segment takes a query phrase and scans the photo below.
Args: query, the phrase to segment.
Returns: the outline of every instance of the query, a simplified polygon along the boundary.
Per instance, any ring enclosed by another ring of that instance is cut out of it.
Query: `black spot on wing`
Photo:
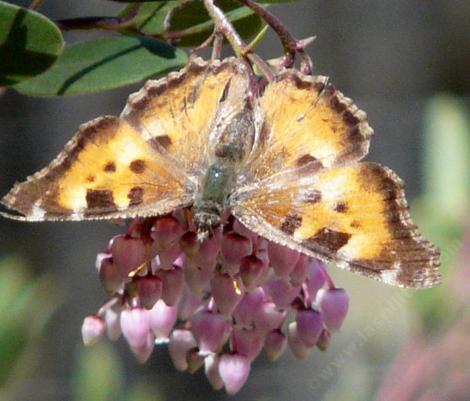
[[[295,230],[301,226],[302,222],[302,217],[299,215],[295,213],[289,213],[285,218],[281,225],[280,229],[287,234],[291,235],[294,234]]]
[[[320,230],[314,235],[306,240],[307,243],[313,243],[319,245],[333,253],[337,252],[341,248],[348,243],[349,239],[351,238],[351,234],[336,231],[325,228]]]

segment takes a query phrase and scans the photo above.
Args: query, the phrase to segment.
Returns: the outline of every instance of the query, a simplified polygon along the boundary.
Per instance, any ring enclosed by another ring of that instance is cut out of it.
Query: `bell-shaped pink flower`
[[[222,257],[224,261],[223,266],[224,271],[231,275],[238,273],[240,264],[243,257],[250,255],[252,253],[253,249],[252,243],[250,239],[239,234],[234,232],[230,232],[225,234],[224,234],[221,247],[221,251]]]
[[[300,254],[299,259],[293,269],[289,276],[290,284],[295,287],[300,287],[306,280],[308,276],[309,272],[310,257],[304,254]]]
[[[159,300],[149,312],[149,324],[152,331],[157,339],[167,339],[169,336],[176,322],[177,316],[177,306],[167,306],[163,300]]]
[[[300,287],[294,287],[290,284],[286,278],[280,278],[273,275],[266,281],[264,286],[267,292],[270,296],[275,304],[279,307],[285,308],[288,307],[299,294],[300,292]]]
[[[291,322],[288,327],[288,343],[291,350],[296,358],[301,359],[306,358],[313,348],[308,346],[299,338],[297,327],[297,322]]]
[[[163,286],[162,289],[162,299],[168,306],[172,306],[176,305],[181,297],[183,291],[184,283],[184,273],[182,268],[174,267],[170,270],[163,270],[159,271],[159,275],[162,281]]]
[[[214,272],[215,264],[214,260],[214,264],[210,265],[200,266],[196,266],[185,264],[184,273],[185,282],[190,290],[195,294],[201,297],[210,290],[210,282],[213,276]]]
[[[179,241],[184,231],[184,229],[176,218],[170,215],[166,215],[158,218],[155,223],[151,235],[154,240],[156,245],[159,252],[166,250],[172,247],[177,243],[179,246]]]
[[[210,384],[214,390],[219,390],[223,388],[224,384],[220,375],[219,370],[219,363],[220,359],[217,354],[210,354],[204,359],[205,374]]]
[[[299,259],[300,253],[287,247],[277,244],[273,242],[269,242],[268,249],[270,263],[276,275],[280,277],[285,277],[289,275],[293,270]]]
[[[250,291],[260,284],[268,266],[263,260],[254,255],[250,255],[243,257],[240,263],[240,275],[244,285],[246,289]]]
[[[108,338],[112,341],[118,340],[122,332],[121,328],[120,319],[121,308],[118,304],[114,306],[106,309],[105,316],[106,330]]]
[[[195,313],[197,309],[201,307],[203,303],[200,296],[196,295],[189,289],[187,285],[185,285],[183,291],[180,301],[178,304],[178,319],[185,321],[190,319],[191,316]]]
[[[108,293],[112,294],[122,289],[124,283],[120,271],[116,267],[111,256],[112,255],[104,254],[99,255],[109,255],[104,257],[97,257],[97,265],[99,269],[99,274],[100,280],[104,288]]]
[[[150,323],[149,313],[147,310],[139,308],[135,308],[131,309],[122,310],[120,319],[122,332],[132,349],[139,349],[145,347],[148,341],[148,334],[150,330],[149,322]]]
[[[174,264],[177,259],[182,253],[179,243],[176,243],[171,246],[165,249],[158,252],[159,268],[162,269],[172,269]]]
[[[315,299],[316,293],[317,295],[318,290],[324,286],[326,280],[325,271],[325,265],[323,262],[316,259],[311,259],[308,269],[308,275],[306,283],[307,292],[311,300]]]
[[[249,359],[244,356],[236,354],[225,354],[220,357],[219,368],[219,374],[225,386],[226,392],[230,395],[236,394],[244,385],[249,375],[251,366]]]
[[[258,313],[254,317],[254,325],[257,332],[263,335],[272,330],[280,327],[283,323],[288,313],[284,310],[279,310],[276,305],[272,302],[265,302],[261,307]]]
[[[184,371],[188,369],[187,354],[190,349],[197,347],[196,341],[191,331],[186,329],[176,329],[171,332],[168,348],[170,356],[174,365],[176,369],[180,371]]]
[[[111,251],[114,263],[120,274],[123,279],[127,279],[130,273],[142,265],[146,261],[147,255],[145,244],[143,240],[139,238],[135,238],[125,235],[119,235],[113,238],[111,246]]]
[[[150,309],[154,306],[158,299],[160,299],[162,294],[162,281],[159,277],[146,275],[148,276],[138,277],[135,280],[137,291],[138,296],[142,306],[147,309]]]
[[[105,330],[105,322],[100,318],[96,316],[89,316],[84,319],[81,330],[82,334],[82,339],[85,346],[89,346],[95,344],[100,338],[103,334]]]
[[[264,342],[262,337],[265,337],[261,335],[253,329],[235,328],[232,332],[231,342],[232,344],[232,350],[236,353],[240,355],[246,356],[251,362],[257,357],[261,350]]]
[[[218,253],[219,255],[222,239],[222,233],[220,229],[218,229],[210,236],[203,241],[200,245],[198,252],[192,255],[187,254],[187,260],[188,264],[192,266],[196,266],[203,269],[210,268],[214,269]]]
[[[155,338],[153,334],[154,333],[149,332],[148,331],[146,340],[143,346],[137,348],[131,347],[131,349],[139,363],[143,364],[148,360],[152,353],[154,349],[155,345]]]
[[[316,297],[316,301],[318,308],[322,314],[326,327],[331,330],[339,330],[347,314],[349,305],[349,297],[344,289],[338,288],[333,288],[329,289],[320,289]]]
[[[200,311],[191,318],[191,330],[198,344],[200,351],[205,352],[209,351],[216,352],[226,340],[228,332],[229,332],[231,325],[227,318],[217,313],[213,313],[208,311]]]
[[[255,317],[261,310],[265,299],[265,294],[264,290],[260,286],[254,290],[250,292],[245,294],[242,299],[233,312],[233,316],[238,325],[248,327],[252,325]]]
[[[287,339],[283,332],[279,329],[276,329],[269,332],[266,336],[264,345],[267,358],[271,361],[274,361],[280,357],[284,351],[286,347],[287,343]]]
[[[258,236],[258,235],[249,229],[236,219],[233,224],[233,231],[238,234],[239,234],[244,237],[248,238],[254,243]]]
[[[244,291],[243,285],[239,276],[235,277],[232,277],[227,274],[224,274],[220,272],[215,272],[211,282],[211,292],[218,310],[222,315],[231,315],[233,311],[243,297]]]
[[[194,256],[199,252],[201,245],[200,241],[197,238],[197,233],[192,231],[187,231],[181,236],[180,241],[180,246],[182,251],[183,251],[186,256],[190,257]]]
[[[311,347],[315,345],[319,339],[321,334],[323,330],[323,319],[322,315],[318,312],[312,309],[306,309],[304,310],[299,310],[296,315],[297,329],[298,336],[306,345]]]

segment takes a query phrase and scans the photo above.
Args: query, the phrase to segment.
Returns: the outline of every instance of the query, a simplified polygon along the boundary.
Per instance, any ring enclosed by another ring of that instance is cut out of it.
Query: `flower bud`
[[[239,221],[235,220],[233,224],[233,231],[238,234],[244,237],[248,238],[254,243],[258,236],[258,235],[249,229]]]
[[[188,231],[182,235],[180,239],[180,246],[185,255],[189,257],[194,256],[199,252],[201,245],[197,238],[197,234],[196,233],[191,231]]]
[[[246,356],[251,362],[257,357],[261,350],[263,346],[263,340],[261,336],[258,332],[253,329],[236,328],[232,332],[232,350],[236,353],[240,355]]]
[[[220,250],[222,237],[221,229],[218,229],[209,237],[204,240],[200,245],[198,252],[192,256],[188,256],[187,260],[191,266],[198,266],[204,268],[215,267],[216,260]]]
[[[306,282],[307,286],[307,291],[310,297],[310,299],[314,299],[319,289],[322,288],[325,283],[325,265],[323,262],[316,259],[312,259],[309,264],[308,271],[308,277]]]
[[[244,385],[249,375],[251,365],[249,359],[244,356],[235,354],[225,354],[220,357],[219,366],[219,374],[225,386],[226,392],[230,395],[236,394]]]
[[[162,299],[168,306],[172,306],[176,305],[181,297],[184,285],[184,273],[182,268],[175,267],[170,270],[161,270],[159,273],[163,284],[162,291]]]
[[[145,347],[148,341],[148,334],[150,329],[149,322],[149,314],[147,310],[138,308],[126,309],[121,312],[121,320],[120,318],[122,332],[132,349],[139,349]]]
[[[241,261],[243,257],[247,256],[252,253],[253,248],[252,243],[249,238],[240,235],[240,234],[233,232],[228,233],[224,234],[222,242],[221,251],[222,257],[225,262],[223,266],[226,270],[226,272],[232,275],[236,274],[238,272]]]
[[[149,312],[149,324],[152,331],[157,339],[167,339],[169,336],[173,327],[176,322],[177,316],[177,307],[173,306],[167,306],[163,300],[159,300]]]
[[[186,321],[190,319],[190,317],[194,314],[196,310],[202,306],[202,301],[200,297],[196,295],[189,289],[187,285],[185,285],[183,291],[182,296],[178,305],[178,319]]]
[[[158,255],[159,261],[159,268],[164,270],[168,269],[172,269],[175,262],[182,253],[179,243],[176,243],[163,250],[159,251]]]
[[[184,232],[183,228],[177,219],[170,215],[158,217],[153,227],[151,235],[154,239],[159,252],[170,248],[179,243],[180,238]]]
[[[265,349],[267,358],[272,362],[279,358],[285,350],[287,343],[287,338],[280,329],[276,329],[269,332],[266,337],[265,342]]]
[[[240,275],[244,285],[249,291],[253,289],[260,284],[262,278],[268,266],[263,260],[254,255],[249,255],[241,259],[240,266]]]
[[[310,257],[304,254],[300,254],[299,260],[297,262],[289,277],[291,285],[295,287],[300,287],[306,280],[308,276],[309,271]]]
[[[105,325],[104,321],[100,318],[96,316],[89,316],[84,319],[81,330],[82,334],[82,339],[85,346],[90,346],[96,343],[101,337],[105,330]]]
[[[323,320],[322,315],[318,312],[312,309],[308,309],[306,310],[299,310],[296,315],[297,329],[298,336],[307,346],[311,347],[315,345],[319,339],[321,334],[323,330]]]
[[[204,352],[211,351],[213,352],[217,351],[226,340],[226,337],[231,327],[230,323],[226,318],[219,314],[206,311],[200,311],[191,318],[191,330],[198,344],[200,351]]]
[[[274,303],[279,307],[285,308],[289,306],[295,298],[299,295],[300,291],[300,287],[295,287],[291,286],[287,280],[283,278],[279,278],[273,275],[266,281],[265,286],[266,291],[271,297]]]
[[[254,317],[254,324],[257,332],[264,336],[268,332],[281,326],[287,315],[286,311],[279,310],[274,303],[270,302],[265,302],[261,307],[258,313]]]
[[[187,354],[189,350],[197,346],[196,340],[190,330],[182,329],[176,329],[172,331],[168,347],[169,353],[173,363],[176,369],[180,371],[184,371],[188,369]]]
[[[118,340],[121,335],[122,331],[121,330],[120,319],[121,307],[117,305],[114,306],[106,310],[105,315],[106,329],[108,337],[112,342]]]
[[[137,291],[138,296],[142,306],[147,309],[151,309],[160,298],[162,294],[162,281],[159,277],[151,276],[146,276],[144,277],[138,277],[135,279]]]
[[[260,286],[254,290],[250,292],[245,294],[233,312],[233,316],[238,325],[247,327],[251,325],[255,317],[260,311],[264,302],[265,296],[264,290]]]
[[[204,267],[197,266],[185,265],[184,271],[184,275],[185,281],[189,289],[195,294],[201,297],[210,290],[210,281],[213,275],[213,272],[215,267],[215,263],[212,265],[207,265]]]
[[[338,288],[334,288],[330,289],[320,289],[316,297],[316,301],[318,308],[322,314],[326,327],[331,330],[339,330],[347,314],[349,305],[349,297],[344,289]]]
[[[143,240],[139,238],[134,238],[124,235],[118,235],[112,240],[111,251],[114,264],[123,279],[127,279],[130,273],[142,265],[146,260],[146,248]]]
[[[289,275],[293,270],[299,259],[300,253],[287,247],[277,244],[273,242],[269,242],[268,251],[270,263],[276,275],[280,277],[284,277]]]
[[[120,291],[123,287],[123,281],[122,277],[120,273],[116,267],[111,256],[104,258],[100,258],[99,273],[99,277],[105,291],[111,294]]]
[[[143,346],[137,348],[131,347],[131,349],[139,363],[143,364],[148,360],[152,353],[154,349],[155,345],[155,339],[152,333],[148,331],[147,335],[146,340]]]
[[[312,347],[308,347],[299,337],[297,327],[297,322],[291,322],[288,327],[288,343],[291,350],[296,358],[301,359],[306,358],[311,351]]]
[[[214,390],[220,390],[225,385],[219,373],[219,363],[220,359],[217,354],[211,354],[206,357],[204,361],[205,369],[205,374],[210,384]]]
[[[211,281],[211,292],[218,310],[222,315],[231,315],[233,311],[243,297],[244,290],[243,289],[243,285],[239,277],[232,277],[217,271]]]

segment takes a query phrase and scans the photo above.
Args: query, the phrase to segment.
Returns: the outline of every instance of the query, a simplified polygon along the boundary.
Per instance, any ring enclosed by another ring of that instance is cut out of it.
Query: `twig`
[[[305,46],[304,41],[296,39],[288,30],[277,17],[253,0],[237,0],[241,3],[252,9],[256,13],[277,33],[284,49],[285,54],[283,59],[280,64],[280,67],[290,68],[294,65],[296,53],[302,58],[302,70],[308,73],[311,69],[312,63],[310,57],[305,52]]]
[[[30,10],[36,10],[43,4],[44,0],[32,0],[32,1],[29,7]]]
[[[237,57],[249,59],[254,64],[256,64],[263,72],[270,82],[273,78],[273,74],[269,66],[258,56],[254,53],[252,51],[241,38],[224,14],[221,9],[214,4],[214,0],[204,0],[205,6],[212,20],[214,21],[215,29],[225,37],[232,47]]]

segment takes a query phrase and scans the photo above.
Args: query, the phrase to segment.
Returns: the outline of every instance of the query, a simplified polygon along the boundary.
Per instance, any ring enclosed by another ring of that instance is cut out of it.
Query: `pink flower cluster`
[[[288,345],[297,358],[305,358],[315,346],[322,350],[327,348],[332,332],[339,329],[347,313],[349,298],[343,289],[335,288],[322,262],[267,240],[250,231],[231,216],[226,219],[226,223],[208,238],[200,242],[192,225],[192,210],[184,209],[163,217],[134,220],[125,234],[114,237],[105,252],[98,255],[97,266],[102,284],[112,298],[94,315],[84,319],[82,334],[85,345],[94,344],[106,330],[110,340],[117,340],[122,334],[139,361],[143,363],[149,358],[156,344],[167,343],[169,352],[176,369],[193,373],[204,366],[206,376],[214,389],[224,388],[230,394],[236,394],[247,380],[252,362],[264,350],[268,359],[274,362]]]

